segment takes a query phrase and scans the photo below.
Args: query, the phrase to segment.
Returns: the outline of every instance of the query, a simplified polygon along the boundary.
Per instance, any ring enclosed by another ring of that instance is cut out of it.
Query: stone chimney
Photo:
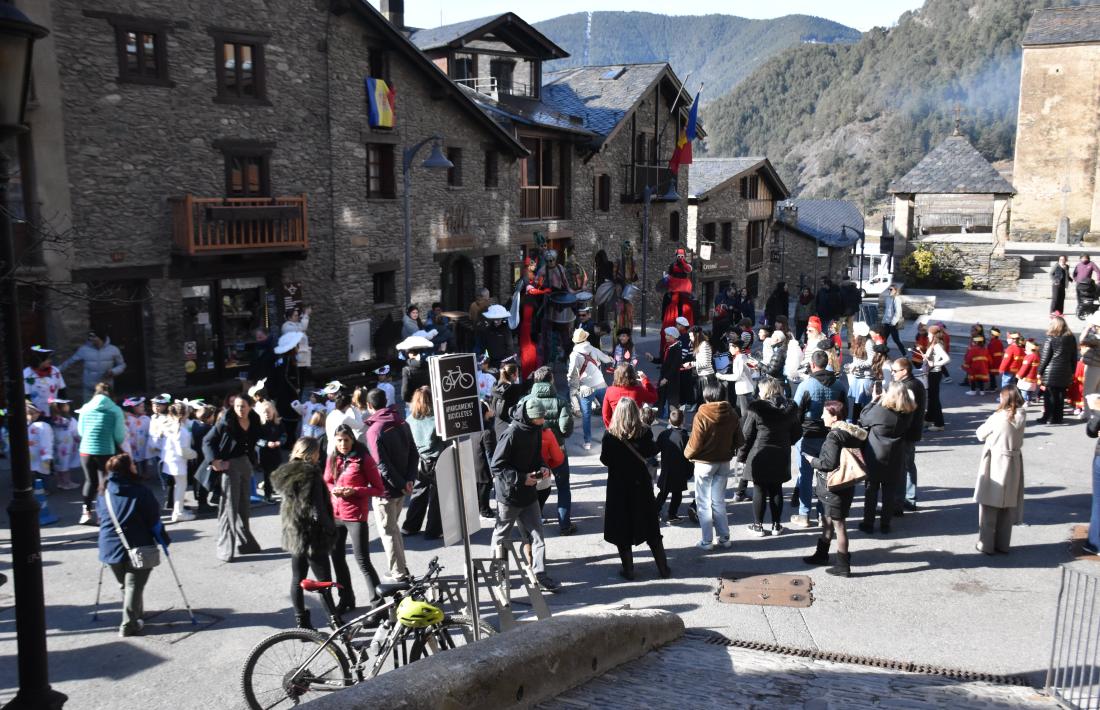
[[[397,30],[404,30],[404,0],[380,0],[380,11],[385,17]]]

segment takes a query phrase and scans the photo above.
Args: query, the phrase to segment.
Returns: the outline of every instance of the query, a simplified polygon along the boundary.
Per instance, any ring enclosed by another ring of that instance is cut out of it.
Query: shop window
[[[266,76],[263,38],[257,35],[234,33],[227,34],[217,33],[215,37],[215,62],[217,90],[216,100],[220,102],[233,103],[268,103],[266,97]]]
[[[189,381],[198,382],[237,377],[246,374],[255,357],[258,330],[271,328],[271,312],[275,305],[275,294],[267,285],[267,279],[263,276],[220,279],[186,284],[181,287],[181,299],[184,313],[182,355]]]
[[[394,154],[394,146],[390,144],[367,144],[367,173],[366,198],[373,198],[392,199],[396,197]]]
[[[373,290],[373,301],[375,305],[380,305],[384,304],[391,305],[397,303],[396,290],[396,271],[381,271],[372,274]]]
[[[462,168],[462,149],[455,147],[447,147],[447,157],[454,166],[448,169],[447,177],[449,186],[455,187],[459,187],[463,185]]]
[[[732,222],[723,222],[721,225],[721,240],[723,252],[732,252],[733,248],[733,226]]]
[[[216,374],[216,340],[214,336],[212,308],[212,298],[213,286],[209,284],[182,286],[181,293],[183,312],[183,346],[184,368],[187,375],[192,376],[208,374],[212,376]]]

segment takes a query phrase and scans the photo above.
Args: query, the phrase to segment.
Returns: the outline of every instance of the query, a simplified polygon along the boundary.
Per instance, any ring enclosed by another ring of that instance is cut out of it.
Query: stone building
[[[149,0],[135,16],[132,3],[115,0],[90,5],[76,0],[52,0],[47,3],[22,3],[30,16],[53,31],[35,54],[36,101],[30,112],[32,131],[24,144],[15,200],[28,218],[25,232],[57,234],[45,247],[24,241],[23,273],[43,286],[24,295],[33,309],[27,342],[47,342],[67,356],[92,326],[123,348],[130,367],[116,385],[121,391],[150,391],[208,384],[236,376],[248,360],[256,327],[279,328],[286,304],[303,301],[313,306],[311,329],[315,369],[346,363],[350,323],[371,319],[373,329],[411,300],[426,305],[442,295],[452,307],[466,307],[475,286],[466,249],[472,244],[508,246],[512,214],[519,214],[516,161],[528,153],[515,137],[492,121],[390,22],[366,2],[240,4],[202,1]],[[435,134],[456,166],[447,172],[422,169],[426,149],[412,161],[413,293],[403,294],[401,152]],[[396,89],[396,121],[393,128],[371,127],[365,79],[382,78]],[[440,269],[439,257],[454,267]]]
[[[512,12],[499,16],[411,32],[411,40],[497,123],[517,138],[530,154],[518,161],[518,185],[514,186],[518,210],[503,228],[509,235],[506,270],[513,282],[519,275],[520,264],[538,235],[597,280],[625,252],[632,252],[639,272],[648,267],[646,315],[657,318],[660,296],[653,287],[686,237],[687,184],[691,167],[681,168],[677,187],[667,165],[691,101],[669,65],[661,63],[577,67],[558,72],[543,72],[542,62],[567,55],[560,48]],[[643,253],[642,244],[648,242],[648,255]]]
[[[1013,216],[1012,200],[1016,190],[969,142],[956,127],[955,132],[938,145],[904,176],[892,182],[887,190],[894,196],[893,232],[895,256],[900,259],[920,246],[945,254],[959,255],[959,269],[974,280],[975,285],[993,288],[1014,284],[1019,275],[1018,262],[1003,257]]]
[[[688,207],[687,245],[696,255],[696,290],[700,300],[709,307],[700,310],[707,313],[720,289],[727,284],[747,288],[754,298],[765,296],[775,286],[775,264],[782,263],[781,242],[774,227],[776,205],[789,197],[789,192],[768,159],[763,157],[697,158],[692,165]]]
[[[1061,221],[1067,221],[1063,234],[1079,235],[1100,233],[1100,96],[1095,89],[1100,78],[1100,6],[1094,4],[1074,7],[1043,9],[1034,13],[1022,41],[1023,48],[1013,180],[1019,192],[1013,203],[1012,239],[1020,241],[1054,241]]]
[[[842,200],[794,198],[776,204],[775,239],[779,259],[770,259],[770,283],[785,282],[793,297],[804,285],[816,291],[825,277],[839,283],[847,277],[852,250],[864,235],[864,219],[860,210],[854,203]]]

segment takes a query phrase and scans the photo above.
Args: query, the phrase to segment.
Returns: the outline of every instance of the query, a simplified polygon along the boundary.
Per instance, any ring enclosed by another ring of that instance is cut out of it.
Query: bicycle
[[[436,605],[442,598],[438,577],[442,568],[437,557],[432,559],[424,576],[414,580],[378,586],[378,594],[387,602],[346,623],[342,621],[333,601],[331,591],[337,584],[306,579],[301,582],[302,589],[320,594],[329,616],[330,634],[308,629],[294,629],[276,632],[251,649],[242,671],[241,686],[247,706],[253,710],[266,710],[283,704],[298,705],[306,695],[337,691],[377,676],[391,657],[394,668],[473,641],[473,621],[464,615],[447,615]],[[480,622],[482,637],[497,633],[488,623]]]
[[[471,374],[463,371],[459,368],[454,368],[441,378],[441,385],[444,392],[449,392],[457,386],[463,389],[471,389],[475,387],[475,380]]]

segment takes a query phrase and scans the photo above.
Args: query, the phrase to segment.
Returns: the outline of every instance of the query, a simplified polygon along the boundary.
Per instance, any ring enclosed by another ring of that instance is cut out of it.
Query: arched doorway
[[[473,265],[469,258],[461,255],[453,255],[442,261],[440,281],[441,301],[445,310],[467,310],[474,299],[475,286],[475,274]]]

